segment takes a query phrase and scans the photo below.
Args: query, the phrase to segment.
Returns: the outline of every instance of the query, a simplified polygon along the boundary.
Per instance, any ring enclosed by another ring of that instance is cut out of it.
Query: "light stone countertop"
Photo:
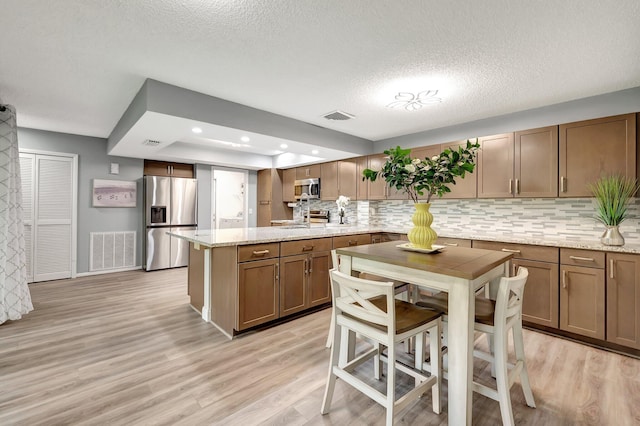
[[[313,226],[309,228],[288,228],[279,226],[269,227],[245,228],[169,232],[170,235],[207,247],[217,247],[287,241],[360,234],[385,232],[406,234],[411,227],[393,227],[345,225],[330,224],[326,226]],[[626,253],[640,253],[640,244],[626,244],[620,247],[602,245],[599,241],[591,239],[571,239],[548,236],[534,236],[463,230],[457,231],[441,229],[435,229],[439,236],[443,237],[502,242],[509,243],[593,250]]]

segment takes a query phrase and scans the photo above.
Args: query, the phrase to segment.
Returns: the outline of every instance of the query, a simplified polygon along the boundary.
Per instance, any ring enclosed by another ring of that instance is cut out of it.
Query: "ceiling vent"
[[[353,118],[356,116],[337,110],[333,112],[331,112],[323,116],[326,120],[343,121],[348,120]]]
[[[162,143],[160,141],[154,140],[148,140],[150,139],[143,141],[143,145],[152,146],[158,146]]]

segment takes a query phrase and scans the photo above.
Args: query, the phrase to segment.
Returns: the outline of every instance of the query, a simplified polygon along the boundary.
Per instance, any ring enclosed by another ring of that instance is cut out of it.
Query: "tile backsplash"
[[[572,240],[598,240],[604,231],[604,226],[594,218],[595,209],[592,198],[523,199],[479,199],[457,200],[437,199],[431,203],[431,211],[434,216],[433,228],[437,231],[445,231],[449,234],[457,229],[478,233],[496,232],[507,235],[536,237],[561,238]],[[346,208],[346,223],[394,228],[412,226],[411,219],[414,209],[412,202],[400,200],[386,200],[382,201],[352,201]],[[619,228],[628,243],[640,244],[640,199],[631,199],[628,218]],[[328,209],[330,213],[330,221],[336,224],[339,220],[335,202],[314,200],[311,205],[311,209]]]

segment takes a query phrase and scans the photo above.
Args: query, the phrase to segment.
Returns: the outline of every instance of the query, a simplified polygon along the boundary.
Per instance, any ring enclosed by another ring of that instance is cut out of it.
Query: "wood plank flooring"
[[[0,325],[0,425],[126,425],[151,424],[184,425],[377,425],[384,424],[384,409],[338,380],[331,413],[326,416],[319,415],[327,371],[329,352],[324,346],[330,313],[329,309],[229,341],[212,326],[202,322],[198,314],[189,307],[186,292],[186,269],[150,272],[137,271],[34,284],[30,286],[35,309],[21,320]],[[537,409],[527,408],[518,383],[511,390],[516,423],[526,425],[640,425],[640,360],[604,351],[531,331],[525,331],[526,353]],[[398,424],[447,425],[446,381],[444,385],[444,411],[440,416],[431,413],[429,396],[395,418]],[[499,403],[478,395],[473,396],[474,425],[500,425]],[[478,361],[474,373],[483,381],[490,382],[489,367]],[[405,391],[412,381],[400,374],[399,391]],[[370,365],[364,364],[358,374],[368,378]],[[383,390],[384,382],[370,382]]]

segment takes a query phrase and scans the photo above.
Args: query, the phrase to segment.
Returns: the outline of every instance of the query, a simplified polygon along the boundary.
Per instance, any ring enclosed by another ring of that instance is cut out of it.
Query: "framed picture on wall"
[[[93,179],[93,186],[92,207],[136,207],[136,201],[137,195],[136,191],[137,185],[135,181],[125,181],[111,180]]]

